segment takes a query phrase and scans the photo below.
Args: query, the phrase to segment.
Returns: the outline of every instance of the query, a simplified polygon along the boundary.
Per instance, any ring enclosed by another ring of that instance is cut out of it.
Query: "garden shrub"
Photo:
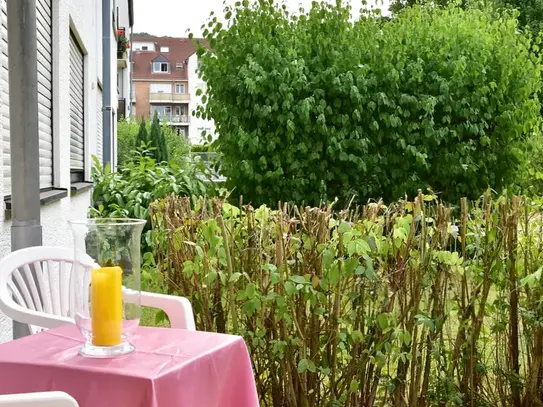
[[[349,19],[349,7],[314,2],[311,11],[292,16],[275,2],[262,0],[250,4],[245,0],[225,9],[226,26],[214,17],[204,33],[212,48],[199,47],[200,69],[207,86],[199,114],[214,121],[218,132],[217,150],[221,155],[222,170],[229,183],[248,202],[273,204],[282,201],[315,204],[338,197],[345,202],[355,193],[362,202],[371,197],[383,197],[387,202],[427,187],[439,192],[444,199],[454,202],[461,196],[475,197],[478,192],[490,186],[498,190],[512,183],[521,163],[519,147],[528,135],[538,130],[540,77],[539,58],[533,54],[530,37],[519,31],[515,15],[506,11],[500,14],[490,10],[417,6],[406,9],[388,21],[363,14],[355,24]]]
[[[190,146],[190,151],[194,153],[195,152],[208,152],[213,151],[212,147],[208,145],[204,145],[194,144]]]
[[[169,197],[152,204],[153,244],[159,274],[146,267],[143,279],[164,283],[159,290],[191,299],[198,329],[243,335],[250,351],[262,406],[286,407],[341,406],[410,406],[539,406],[543,395],[543,289],[541,273],[543,234],[542,205],[529,199],[493,197],[488,193],[473,204],[463,199],[457,217],[452,209],[439,203],[434,195],[420,195],[413,201],[403,200],[388,207],[379,202],[337,213],[330,207],[319,208],[284,206],[275,211],[265,206],[238,208],[217,200],[192,202],[187,198]]]
[[[192,198],[205,196],[214,194],[214,185],[206,181],[209,175],[205,166],[201,163],[187,158],[181,163],[157,163],[146,151],[140,152],[134,149],[132,154],[135,159],[131,160],[116,172],[111,171],[109,164],[102,168],[96,159],[92,169],[93,191],[93,205],[90,210],[91,217],[112,217],[148,219],[148,208],[153,201],[170,195],[184,196]]]
[[[134,120],[123,120],[118,122],[117,131],[117,150],[118,148],[117,158],[118,166],[121,167],[131,161],[135,156],[136,146],[141,147],[141,143],[137,142],[139,132],[148,134],[140,137],[145,137],[147,147],[150,130],[150,124],[144,120],[144,126],[142,130],[142,124]],[[189,153],[189,146],[185,138],[181,136],[171,127],[162,123],[162,129],[167,149],[167,157],[169,161],[173,161],[177,163],[181,163],[185,161]]]

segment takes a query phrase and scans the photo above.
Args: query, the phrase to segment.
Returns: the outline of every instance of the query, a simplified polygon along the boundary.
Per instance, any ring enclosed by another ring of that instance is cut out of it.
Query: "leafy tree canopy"
[[[199,114],[214,121],[219,135],[217,149],[222,155],[222,169],[232,186],[250,202],[274,204],[279,200],[313,204],[338,197],[346,200],[354,193],[362,200],[378,196],[391,200],[422,187],[432,187],[450,201],[461,196],[475,197],[488,186],[499,188],[510,184],[520,163],[518,150],[522,140],[538,128],[540,79],[539,60],[532,52],[529,37],[519,34],[516,17],[506,10],[496,18],[496,12],[489,9],[462,9],[456,6],[445,7],[417,6],[404,10],[388,23],[365,14],[354,24],[350,18],[350,8],[339,2],[335,5],[314,2],[309,12],[293,16],[274,1],[261,0],[251,3],[245,1],[225,10],[228,30],[214,17],[204,35],[214,52],[199,47],[200,69],[207,86]]]

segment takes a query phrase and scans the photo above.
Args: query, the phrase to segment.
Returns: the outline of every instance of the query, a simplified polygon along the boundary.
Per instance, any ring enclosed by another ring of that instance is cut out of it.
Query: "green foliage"
[[[350,8],[314,2],[311,12],[292,16],[274,2],[261,0],[249,6],[247,1],[225,10],[228,29],[214,18],[204,33],[214,52],[200,46],[200,70],[208,85],[199,114],[214,121],[219,135],[217,146],[223,173],[245,202],[276,204],[280,200],[313,204],[338,197],[345,202],[355,193],[362,202],[371,197],[383,197],[387,202],[427,187],[440,192],[444,199],[453,201],[462,196],[471,197],[490,186],[498,190],[512,182],[521,162],[519,148],[526,136],[538,130],[540,77],[539,58],[532,54],[530,38],[518,32],[516,19],[507,12],[497,15],[491,10],[463,10],[453,6],[443,9],[430,6],[407,8],[389,22],[363,14],[357,24],[350,21]]]
[[[133,120],[120,120],[117,124],[117,163],[120,168],[133,159],[133,151],[138,144],[137,140],[140,132],[140,124]],[[139,144],[141,147],[141,142]]]
[[[140,124],[133,120],[124,120],[118,122],[117,133],[117,147],[118,151],[117,156],[119,168],[123,166],[134,159],[134,152],[137,146],[141,147],[141,142],[138,143],[140,131],[148,134],[149,129],[147,127],[143,130]],[[162,131],[167,148],[167,155],[168,159],[179,164],[185,161],[189,153],[189,146],[185,139],[178,134],[173,128],[165,124],[162,124]],[[147,147],[149,141],[145,141]]]
[[[94,164],[91,172],[93,183],[93,201],[89,211],[90,218],[128,218],[149,219],[149,206],[155,200],[171,195],[186,197],[193,199],[197,197],[214,196],[217,192],[217,188],[210,180],[209,171],[203,163],[192,159],[187,155],[180,161],[175,161],[157,163],[148,150],[132,150],[132,158],[119,168],[117,172],[112,172],[109,163],[103,169],[98,160],[93,156]],[[142,237],[142,245],[144,252],[149,250],[149,244],[144,233]],[[151,227],[148,223],[146,231]]]
[[[523,154],[523,164],[518,173],[517,184],[511,189],[515,192],[537,197],[543,195],[543,135],[542,136],[539,132],[532,137],[530,137],[524,145]]]
[[[96,159],[92,168],[93,192],[93,205],[90,210],[91,217],[112,217],[148,219],[148,207],[154,200],[173,195],[193,198],[215,194],[213,183],[205,182],[209,175],[204,165],[198,162],[194,162],[187,157],[181,163],[156,163],[155,159],[151,157],[148,151],[132,151],[133,156],[137,159],[129,161],[116,172],[112,172],[108,164],[103,170]]]
[[[147,144],[150,140],[148,133],[146,121],[144,117],[142,116],[136,140],[134,145],[133,148],[140,148],[143,143]]]
[[[331,207],[311,208],[285,206],[278,212],[264,206],[239,208],[215,200],[190,203],[188,199],[170,197],[151,205],[153,256],[145,255],[159,272],[146,272],[145,281],[160,282],[159,291],[188,297],[194,309],[197,329],[243,335],[251,354],[261,405],[277,407],[322,406],[421,406],[435,407],[450,406],[511,406],[518,405],[537,406],[543,395],[540,380],[543,370],[540,358],[543,351],[543,287],[542,282],[543,206],[528,199],[485,196],[472,204],[462,199],[459,218],[432,195],[420,195],[413,201],[401,201],[388,207],[376,202],[350,211],[333,212]]]
[[[535,39],[541,31],[541,28],[543,20],[543,3],[537,0],[495,0],[496,5],[508,7],[518,10],[518,17],[519,25],[532,33]]]
[[[178,162],[182,162],[184,158],[188,156],[190,150],[190,146],[185,138],[178,133],[175,128],[174,128],[164,123],[162,125],[162,132],[167,148],[167,160]]]

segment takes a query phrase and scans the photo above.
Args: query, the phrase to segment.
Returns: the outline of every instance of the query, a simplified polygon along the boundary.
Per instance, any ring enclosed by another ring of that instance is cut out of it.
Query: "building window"
[[[160,119],[165,119],[169,121],[171,121],[171,106],[151,106],[151,116],[154,117],[155,111]]]
[[[161,46],[163,47],[160,47],[160,52],[164,52],[165,53],[169,52],[169,47],[165,46]]]
[[[171,84],[157,83],[152,83],[150,86],[150,92],[153,93],[172,93],[172,86]]]
[[[184,64],[182,63],[176,63],[176,69],[178,70],[182,70],[184,68]]]
[[[71,131],[70,136],[70,161],[71,179],[72,183],[84,181],[85,157],[85,116],[84,111],[85,107],[84,86],[85,81],[84,70],[84,55],[73,33],[70,33],[70,124]]]
[[[176,84],[176,88],[175,86],[176,92],[178,94],[184,94],[185,92],[185,84]]]
[[[186,139],[187,137],[187,131],[186,127],[179,127],[178,130],[178,134],[182,137]]]
[[[142,45],[141,50],[146,51],[148,50],[148,46],[143,46]]]
[[[169,63],[165,62],[153,62],[153,72],[156,73],[168,73],[169,71]]]

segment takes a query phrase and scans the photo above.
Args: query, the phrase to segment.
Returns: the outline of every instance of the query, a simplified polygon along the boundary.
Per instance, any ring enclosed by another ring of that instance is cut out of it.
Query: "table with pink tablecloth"
[[[54,390],[66,392],[75,398],[81,407],[258,407],[258,400],[249,356],[243,339],[236,336],[162,328],[139,327],[131,339],[137,350],[134,354],[112,359],[88,359],[80,356],[77,351],[82,344],[82,337],[75,325],[68,325],[23,338],[0,345],[0,394],[48,391]]]

